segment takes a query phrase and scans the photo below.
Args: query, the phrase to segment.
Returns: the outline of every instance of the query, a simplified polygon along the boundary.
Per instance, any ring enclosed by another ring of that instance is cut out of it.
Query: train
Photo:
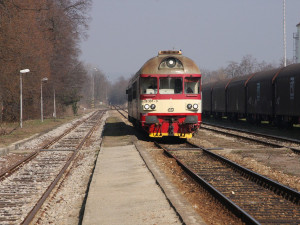
[[[187,57],[183,56],[181,51],[159,51],[158,55],[148,60],[138,71],[129,82],[126,92],[128,96],[128,119],[130,122],[146,131],[150,137],[157,138],[168,137],[191,138],[199,128],[202,120],[201,115],[202,110],[201,95],[201,73],[194,61]]]
[[[292,64],[285,67],[255,73],[211,83],[203,84],[202,90],[203,102],[203,116],[210,116],[218,118],[226,117],[232,120],[245,119],[249,122],[259,124],[263,121],[267,121],[271,124],[281,127],[291,127],[295,124],[300,124],[300,64]]]

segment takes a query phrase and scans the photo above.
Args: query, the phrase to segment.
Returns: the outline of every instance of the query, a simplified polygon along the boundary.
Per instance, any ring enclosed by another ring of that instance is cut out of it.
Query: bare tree
[[[208,83],[217,81],[222,80],[228,78],[228,75],[227,75],[225,70],[222,68],[220,68],[220,69],[212,71],[206,70],[202,70],[203,82],[204,83]]]
[[[240,73],[240,66],[237,62],[233,61],[231,61],[225,69],[225,73],[230,77],[234,77],[239,75],[238,74]]]
[[[22,9],[25,4],[23,1],[4,0],[0,6],[1,19],[0,40],[0,64],[2,65],[0,69],[0,86],[3,103],[3,118],[6,120],[14,120],[18,117],[19,109],[18,111],[19,103],[18,91],[19,89],[18,83],[20,69],[30,68],[31,72],[29,76],[30,80],[28,78],[24,78],[24,83],[30,84],[29,89],[24,87],[24,118],[34,118],[37,114],[36,103],[40,97],[37,95],[39,88],[39,81],[42,76],[49,76],[50,72],[49,60],[51,52],[51,49],[48,45],[48,43],[40,29],[40,24],[38,18],[42,17],[42,12],[32,9],[39,9],[44,3],[44,1],[32,0],[26,1],[26,5],[32,10]],[[43,70],[43,74],[39,72]]]
[[[128,83],[129,79],[125,79],[122,75],[112,86],[109,95],[109,100],[111,104],[115,104],[120,105],[124,104],[127,100],[126,90]]]
[[[3,114],[2,119],[7,120],[17,120],[19,112],[19,73],[20,69],[29,68],[31,72],[24,76],[24,119],[35,118],[39,116],[39,101],[41,80],[44,76],[49,78],[49,82],[45,87],[46,97],[52,98],[51,95],[55,89],[58,98],[57,103],[63,106],[68,105],[70,101],[76,105],[80,96],[80,89],[87,73],[78,58],[80,51],[78,47],[78,42],[86,36],[85,31],[87,28],[89,17],[87,13],[91,5],[91,0],[30,0],[26,1],[18,0],[1,0],[0,5],[0,85],[1,106],[3,104]],[[44,100],[46,103],[51,101]]]
[[[274,63],[268,63],[264,61],[260,62],[257,61],[254,57],[250,55],[247,55],[242,58],[240,62],[230,61],[228,65],[224,68],[226,69],[221,68],[217,70],[213,71],[206,70],[202,71],[202,72],[204,79],[204,83],[206,83],[224,79],[228,78],[232,78],[249,74],[252,74],[261,71],[269,70],[277,68],[280,66],[283,66],[283,60],[281,60],[278,64]],[[288,60],[288,64],[290,64],[293,62],[290,60]]]
[[[279,64],[280,67],[284,67],[284,58],[281,58]],[[291,59],[287,59],[286,64],[287,65],[293,64],[293,60]]]
[[[92,103],[96,106],[99,106],[100,103],[107,103],[108,99],[108,94],[110,90],[110,86],[111,86],[108,79],[105,75],[100,69],[96,68],[91,65],[86,65],[86,70],[88,71],[88,75],[86,80],[84,82],[84,86],[82,90],[82,95],[81,104],[82,104],[86,107],[91,107]],[[94,102],[91,101],[94,100]]]

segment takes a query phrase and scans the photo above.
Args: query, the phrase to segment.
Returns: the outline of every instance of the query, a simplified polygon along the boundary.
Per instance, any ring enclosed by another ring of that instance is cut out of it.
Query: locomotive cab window
[[[162,94],[181,94],[182,92],[182,78],[168,77],[163,77],[159,79],[159,93]]]
[[[185,93],[187,94],[191,93],[192,94],[199,94],[200,92],[200,78],[196,77],[187,77],[184,79],[184,83]]]
[[[140,82],[140,94],[157,94],[157,78],[153,77],[141,77]]]

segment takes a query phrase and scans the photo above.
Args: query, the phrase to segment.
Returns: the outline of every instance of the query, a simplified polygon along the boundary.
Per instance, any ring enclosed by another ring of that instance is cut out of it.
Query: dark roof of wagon
[[[230,86],[230,87],[233,86],[240,85],[240,83],[244,83],[244,84],[250,79],[252,78],[250,77],[254,75],[252,74],[248,74],[246,75],[240,76],[232,78],[230,81],[229,83],[228,81],[226,88]]]
[[[221,80],[220,80],[214,83],[213,88],[214,89],[224,89],[224,90],[226,89],[228,84],[229,84],[232,79],[227,79],[229,78]]]
[[[202,86],[202,91],[210,90],[214,87],[217,82],[210,82],[208,83],[204,83]]]
[[[208,85],[208,88],[226,88],[230,85],[234,85],[235,82],[244,81],[244,85],[246,86],[246,85],[258,82],[265,81],[270,81],[275,82],[277,78],[279,78],[287,76],[300,76],[300,63],[296,63],[298,64],[292,64],[285,67],[278,68],[266,71],[262,71],[251,74],[246,75],[234,78],[232,80],[228,79],[223,80],[215,82],[205,83],[203,85],[203,91]]]
[[[181,73],[188,74],[200,74],[200,70],[194,62],[194,61],[187,57],[181,55],[175,54],[159,54],[159,55],[148,60],[141,68],[137,73],[138,74],[183,74]],[[182,64],[184,69],[173,68],[163,69],[159,69],[159,66],[164,59],[168,58],[172,57],[177,59],[181,61]]]
[[[273,83],[276,81],[277,77],[290,76],[299,76],[300,66],[299,62],[298,64],[293,64],[286,66],[288,67],[283,67],[267,71],[264,71],[256,73],[252,79],[248,82],[255,82],[265,80],[272,80],[272,84]]]
[[[255,73],[251,80],[250,79],[248,83],[254,83],[259,81],[272,80],[274,76],[278,73],[279,73],[282,68],[279,68],[270,70],[266,71],[263,71]]]
[[[285,76],[296,76],[298,75],[299,77],[300,73],[300,63],[296,63],[298,64],[292,64],[286,67],[282,70],[280,72],[278,75],[278,77]]]

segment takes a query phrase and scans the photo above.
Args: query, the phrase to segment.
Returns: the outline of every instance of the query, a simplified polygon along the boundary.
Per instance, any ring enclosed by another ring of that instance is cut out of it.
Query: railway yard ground
[[[213,132],[205,130],[200,130],[195,138],[193,138],[191,142],[206,148],[222,148],[217,150],[211,150],[214,152],[222,155],[239,164],[256,172],[300,191],[300,156],[287,148],[274,148],[236,138],[213,133]]]
[[[201,130],[193,140],[193,142],[206,148],[218,147],[223,149],[217,150],[212,150],[212,151],[220,154],[256,172],[286,185],[300,191],[300,160],[299,153],[297,154],[289,149],[293,144],[286,144],[286,147],[272,147],[241,139],[217,134],[206,130]],[[264,127],[265,126],[259,127],[254,125],[250,126],[243,123],[234,124],[235,126],[242,129],[246,129],[251,132],[268,133],[266,134],[294,139],[300,141],[300,131],[299,127],[292,129],[283,129]],[[226,125],[233,126],[228,121],[221,121],[221,125]],[[300,146],[298,143],[294,149],[300,150]],[[216,121],[212,122],[216,124]]]
[[[179,166],[174,158],[169,157],[139,130],[133,128],[131,124],[115,110],[109,110],[91,136],[79,152],[68,170],[39,211],[32,223],[37,224],[97,224],[101,216],[107,220],[102,220],[101,224],[119,224],[120,218],[123,224],[240,224],[244,223],[221,204],[202,187],[197,183]],[[200,129],[190,142],[208,149],[229,159],[253,171],[294,189],[300,192],[300,155],[295,153],[288,148],[277,148],[268,146],[251,141],[216,133],[205,129]],[[63,125],[55,124],[51,129],[47,127],[44,131],[38,130],[35,132],[43,134],[32,137],[29,141],[20,144],[17,150],[10,149],[8,154],[0,156],[0,172],[39,147],[52,138],[62,133],[75,121]],[[172,141],[173,148],[185,144],[182,140]],[[11,138],[10,143],[17,142],[16,138]],[[98,212],[102,209],[102,213]]]

